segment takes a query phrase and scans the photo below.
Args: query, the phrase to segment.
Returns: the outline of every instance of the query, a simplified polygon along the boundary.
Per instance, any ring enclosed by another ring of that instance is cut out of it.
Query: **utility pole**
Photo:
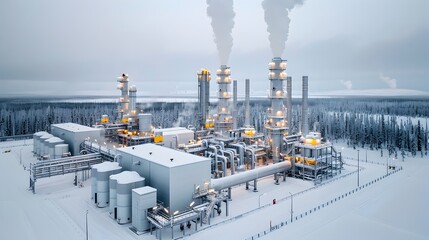
[[[88,209],[86,212],[86,240],[88,240]]]
[[[291,224],[293,221],[293,195],[290,191],[289,193],[291,198],[291,211],[290,209],[291,213]]]

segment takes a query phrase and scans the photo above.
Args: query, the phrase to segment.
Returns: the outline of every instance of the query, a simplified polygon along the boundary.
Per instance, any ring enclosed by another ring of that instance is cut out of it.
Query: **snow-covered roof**
[[[118,184],[127,184],[141,181],[146,179],[142,177],[136,172],[134,171],[123,171],[123,172],[113,175],[110,176],[110,179],[115,180],[116,180]]]
[[[62,123],[58,124],[53,124],[50,126],[62,129],[67,131],[74,132],[81,132],[96,131],[100,131],[100,129],[98,129],[82,125],[73,123]]]
[[[45,140],[45,142],[52,143],[62,143],[65,141],[60,138],[56,137],[52,137],[50,138]]]
[[[158,190],[149,186],[144,186],[146,187],[142,187],[131,190],[139,195],[144,195],[150,193],[156,192]]]
[[[104,172],[111,171],[119,169],[122,169],[118,162],[110,162],[106,161],[98,164],[93,165],[92,168],[97,170],[97,172]]]
[[[123,148],[117,149],[118,153],[124,152],[139,158],[146,159],[146,160],[169,168],[191,164],[206,161],[210,161],[209,159],[184,152],[161,146],[149,143]]]

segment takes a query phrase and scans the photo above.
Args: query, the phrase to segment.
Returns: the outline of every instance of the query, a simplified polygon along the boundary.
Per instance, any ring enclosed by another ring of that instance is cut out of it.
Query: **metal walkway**
[[[35,192],[35,184],[37,179],[49,177],[53,176],[79,172],[79,171],[90,170],[92,165],[100,163],[103,161],[101,155],[98,153],[94,153],[92,154],[82,155],[70,157],[38,162],[30,165],[30,188],[34,194]]]

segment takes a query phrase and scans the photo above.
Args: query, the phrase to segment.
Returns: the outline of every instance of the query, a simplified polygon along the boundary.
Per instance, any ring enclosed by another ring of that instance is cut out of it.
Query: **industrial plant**
[[[302,113],[300,127],[291,128],[292,78],[286,75],[287,61],[276,56],[268,65],[269,92],[268,97],[270,104],[265,114],[264,131],[258,132],[250,123],[249,115],[250,87],[250,79],[245,79],[244,126],[237,126],[237,80],[232,80],[230,67],[222,64],[216,72],[217,102],[210,102],[211,72],[207,69],[203,69],[197,73],[198,94],[198,126],[192,126],[169,128],[155,128],[152,124],[152,115],[139,111],[136,106],[137,87],[129,85],[130,80],[126,73],[117,78],[118,88],[121,93],[118,102],[118,119],[112,119],[107,115],[101,115],[97,125],[90,127],[72,123],[52,124],[50,132],[38,132],[33,135],[34,146],[33,154],[41,160],[30,166],[30,188],[35,194],[37,179],[70,173],[75,175],[75,183],[91,178],[91,195],[87,197],[97,208],[107,208],[112,221],[122,224],[131,224],[130,230],[137,234],[150,232],[161,238],[161,232],[170,229],[179,228],[183,231],[194,226],[197,232],[199,227],[210,223],[213,216],[223,214],[228,217],[232,198],[232,188],[239,185],[250,191],[258,192],[258,179],[273,175],[273,184],[277,185],[289,178],[297,178],[311,181],[318,184],[341,173],[343,161],[341,155],[327,139],[323,138],[316,128],[310,133],[308,123],[308,76],[302,78]],[[299,128],[299,133],[290,130]]]

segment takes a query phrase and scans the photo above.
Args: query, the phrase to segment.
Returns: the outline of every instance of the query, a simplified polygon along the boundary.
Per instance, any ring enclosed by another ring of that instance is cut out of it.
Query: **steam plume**
[[[351,80],[341,80],[341,83],[345,86],[347,90],[351,90],[353,85]]]
[[[388,76],[384,76],[381,72],[379,75],[379,76],[382,81],[388,84],[389,88],[392,89],[396,89],[397,87],[397,80],[389,77]]]
[[[233,9],[233,0],[207,0],[208,7],[207,10],[207,15],[212,19],[211,24],[213,29],[214,35],[214,40],[217,46],[220,61],[222,65],[227,65],[233,44],[232,30],[234,26],[234,21],[235,13]]]
[[[272,51],[273,57],[281,57],[285,47],[285,43],[288,39],[289,27],[290,22],[289,13],[295,6],[303,4],[304,0],[265,0],[261,3],[264,10],[264,17],[267,24],[267,29],[269,36],[270,46]]]

